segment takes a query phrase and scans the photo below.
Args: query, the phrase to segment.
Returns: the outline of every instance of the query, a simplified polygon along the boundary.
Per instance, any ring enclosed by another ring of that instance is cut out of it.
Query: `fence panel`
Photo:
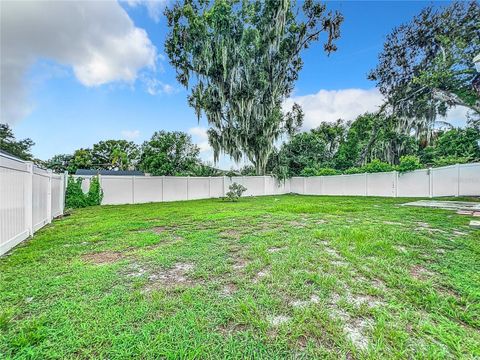
[[[343,195],[343,180],[341,175],[335,175],[333,176],[322,176],[322,194],[325,195]]]
[[[376,196],[391,197],[395,196],[395,186],[396,172],[387,172],[385,173],[371,173],[367,174],[367,196]]]
[[[480,195],[480,163],[471,163],[469,164],[462,164],[458,166],[459,181],[458,188],[458,196],[476,196]]]
[[[430,169],[423,169],[405,173],[398,173],[397,196],[404,197],[429,197],[430,195],[431,182],[430,175]]]
[[[100,176],[100,181],[102,189],[104,194],[103,201],[106,204],[124,204],[133,203],[133,178],[130,176]]]
[[[0,255],[2,255],[51,221],[53,217],[63,213],[64,188],[64,180],[62,175],[53,174],[49,171],[41,169],[28,162],[0,153]]]
[[[365,196],[367,188],[367,174],[352,174],[350,175],[343,175],[343,194],[353,196]]]
[[[304,178],[302,177],[292,177],[290,180],[290,189],[292,193],[303,194],[304,194]]]
[[[323,178],[321,177],[309,177],[305,179],[305,193],[307,194],[318,195],[322,195],[323,193]]]
[[[187,177],[188,185],[188,199],[204,199],[210,197],[210,178],[206,177]]]
[[[164,177],[164,191],[163,195],[164,201],[171,201],[188,200],[188,194],[187,177]]]
[[[430,175],[432,177],[431,186],[432,184],[431,195],[434,196],[454,196],[458,195],[458,168],[457,164],[452,166],[445,167],[439,168],[432,168]]]
[[[134,185],[133,188],[133,199],[134,203],[138,203],[159,202],[163,201],[163,177],[147,177],[137,176],[133,178]]]

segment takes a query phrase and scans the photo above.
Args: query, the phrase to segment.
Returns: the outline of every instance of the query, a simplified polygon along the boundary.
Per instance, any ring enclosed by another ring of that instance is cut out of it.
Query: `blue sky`
[[[16,39],[16,28],[28,26],[24,21],[16,23],[15,18],[24,19],[26,9],[22,6],[7,8],[6,15],[15,13],[4,26],[2,36],[10,37],[12,52],[25,59],[23,47],[29,47],[28,62],[22,65],[22,85],[17,78],[8,83],[2,81],[2,92],[10,91],[6,87],[12,83],[22,87],[10,93],[20,92],[17,105],[23,112],[14,118],[5,120],[11,123],[18,138],[31,137],[36,143],[33,152],[38,158],[46,159],[55,154],[72,152],[79,147],[88,147],[100,140],[125,138],[140,143],[149,138],[155,130],[179,130],[189,132],[202,149],[202,157],[207,161],[212,157],[205,138],[206,121],[199,123],[186,102],[187,91],[179,86],[175,79],[175,74],[164,53],[163,44],[167,31],[165,18],[161,14],[163,2],[147,3],[137,0],[119,3],[113,3],[101,10],[91,9],[94,3],[86,11],[95,11],[91,21],[103,19],[108,25],[89,24],[82,22],[70,24],[60,10],[51,17],[53,24],[32,18],[33,29],[27,29],[24,38]],[[303,57],[305,63],[291,101],[298,101],[306,111],[305,129],[316,126],[322,121],[331,121],[339,117],[350,119],[367,110],[374,110],[382,99],[366,76],[369,70],[374,67],[385,37],[394,27],[410,19],[431,2],[344,2],[327,2],[328,8],[338,10],[345,16],[337,51],[327,57],[320,42],[306,50]],[[55,31],[50,44],[47,36],[36,42],[32,51],[28,31],[41,31]],[[77,44],[90,41],[99,50],[82,63],[85,50]],[[129,36],[128,45],[123,49],[122,36],[126,36],[121,26],[127,27],[137,43]],[[114,36],[121,40],[114,47],[106,43]],[[82,35],[84,31],[98,25],[97,33]],[[229,159],[222,159],[220,167],[231,167]],[[461,121],[464,112],[457,112],[452,117]],[[118,58],[123,56],[128,60],[117,65]],[[92,71],[92,63],[100,68]],[[31,11],[33,17],[41,12]],[[129,24],[124,12],[133,23]],[[447,3],[435,3],[441,7]],[[75,27],[75,31],[69,31],[69,27]],[[59,33],[63,34],[62,38],[56,38]],[[55,24],[55,17],[61,19]]]

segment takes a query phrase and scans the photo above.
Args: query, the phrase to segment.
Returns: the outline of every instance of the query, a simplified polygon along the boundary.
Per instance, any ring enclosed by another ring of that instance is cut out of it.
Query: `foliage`
[[[362,172],[373,173],[394,171],[395,167],[389,163],[383,162],[382,161],[378,159],[374,159],[369,163],[362,167]]]
[[[274,148],[274,141],[284,134],[293,134],[302,123],[303,113],[296,103],[288,113],[282,111],[282,104],[291,93],[303,64],[301,57],[302,50],[318,39],[322,32],[329,33],[324,48],[328,53],[337,50],[333,42],[339,37],[339,27],[343,19],[339,14],[327,13],[325,6],[310,0],[303,2],[303,16],[296,14],[296,4],[288,0],[279,2],[254,0],[246,1],[208,1],[197,1],[183,0],[165,11],[170,31],[167,38],[165,48],[171,63],[177,70],[177,80],[192,92],[187,99],[199,118],[204,113],[210,126],[208,133],[216,161],[222,150],[238,162],[245,155],[256,168],[256,174],[264,175],[268,159]]]
[[[91,206],[100,205],[102,201],[103,197],[103,191],[101,188],[100,184],[100,180],[98,176],[93,176],[90,180],[89,190],[87,194],[86,195],[86,202],[88,206]]]
[[[93,176],[90,180],[89,190],[88,190],[87,194],[84,193],[81,186],[84,178],[79,177],[75,179],[73,176],[69,176],[67,183],[66,194],[66,208],[82,208],[87,206],[91,206],[100,205],[103,198],[103,190],[101,189],[100,182],[98,176]]]
[[[195,169],[200,162],[199,155],[199,149],[196,145],[192,143],[191,136],[183,132],[173,132],[159,131],[154,133],[150,140],[144,142],[141,148],[141,155],[140,166],[142,170],[153,175],[190,175],[194,173]]]
[[[420,161],[420,157],[413,155],[412,155],[401,156],[399,165],[397,166],[397,170],[401,173],[407,172],[419,169],[421,169],[423,166]]]
[[[310,177],[311,176],[320,176],[337,175],[341,174],[341,171],[331,168],[330,168],[309,167],[305,168],[301,171],[300,176]]]
[[[75,179],[73,176],[69,176],[67,184],[65,197],[66,197],[65,203],[67,208],[80,208],[85,207],[88,205],[86,196],[83,192],[81,187],[83,179],[79,177]]]
[[[139,150],[137,145],[131,141],[121,140],[107,140],[105,141],[101,141],[93,145],[91,152],[92,164],[95,169],[120,170],[127,170],[135,168],[138,161],[139,154]]]
[[[439,115],[445,115],[449,108],[459,105],[467,107],[480,114],[480,102],[471,84],[476,74],[472,60],[478,53],[480,46],[480,28],[478,24],[480,13],[478,1],[470,2],[455,2],[438,11],[431,6],[424,9],[408,23],[395,28],[385,41],[384,48],[380,55],[377,67],[370,73],[369,78],[374,80],[390,106],[392,113],[396,114],[397,126],[407,132],[413,129],[418,136],[431,131]]]
[[[28,138],[21,140],[17,140],[14,135],[12,130],[8,124],[4,124],[0,123],[0,150],[4,151],[23,160],[32,160],[33,158],[31,151],[32,146],[35,144],[32,140]]]
[[[433,164],[434,167],[439,167],[458,164],[462,164],[467,163],[472,161],[471,158],[467,157],[460,157],[452,155],[447,155],[449,156],[442,156],[434,159]]]
[[[73,156],[68,154],[60,154],[54,156],[45,162],[45,167],[52,170],[57,173],[64,173],[62,172],[68,171],[72,174],[71,167],[73,164]],[[75,172],[74,170],[73,173]]]
[[[102,169],[98,166],[93,167],[93,160],[92,153],[90,149],[84,149],[82,148],[75,151],[71,160],[68,165],[68,169],[69,173],[75,173],[77,169]]]
[[[229,190],[226,194],[227,199],[231,201],[237,201],[247,189],[247,188],[240,184],[234,182],[234,183],[229,186]]]

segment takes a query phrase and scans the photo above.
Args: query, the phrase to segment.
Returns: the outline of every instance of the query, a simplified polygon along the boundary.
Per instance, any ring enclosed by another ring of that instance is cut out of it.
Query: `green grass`
[[[54,222],[0,260],[0,358],[255,358],[480,358],[480,232],[468,228],[469,217],[449,211],[398,206],[409,199],[301,196],[286,195],[257,198],[242,198],[237,204],[213,200],[85,208]]]

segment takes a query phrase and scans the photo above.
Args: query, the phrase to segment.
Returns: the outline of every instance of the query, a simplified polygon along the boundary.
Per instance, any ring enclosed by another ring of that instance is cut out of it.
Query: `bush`
[[[100,205],[103,198],[103,190],[101,189],[99,180],[98,176],[92,177],[90,183],[89,190],[87,194],[83,193],[81,186],[82,184],[83,178],[78,178],[74,179],[73,176],[69,176],[67,184],[66,193],[66,208],[82,208],[88,206]]]
[[[242,185],[237,183],[234,183],[229,186],[229,190],[226,194],[228,200],[233,201],[237,201],[247,189],[247,188]]]
[[[98,176],[94,176],[96,177],[92,177],[90,183],[89,190],[86,196],[86,202],[88,206],[91,206],[100,205],[103,198],[103,190],[101,189],[100,182]]]
[[[362,173],[366,172],[362,169],[364,168],[356,167],[352,167],[347,169],[344,171],[344,174],[356,174]]]
[[[472,159],[468,157],[447,156],[443,156],[434,160],[433,165],[436,167],[446,166],[451,165],[468,163]]]
[[[73,176],[69,176],[67,184],[66,193],[65,195],[66,197],[65,203],[67,208],[81,208],[87,206],[87,201],[85,195],[82,190],[81,185],[84,178],[78,178],[74,179]]]
[[[405,155],[400,158],[400,162],[397,168],[398,171],[402,173],[420,169],[423,167],[418,156],[412,155]]]
[[[311,176],[320,176],[337,175],[342,173],[338,170],[331,168],[325,168],[311,167],[307,167],[302,170],[300,176],[310,177]]]
[[[384,172],[389,172],[395,170],[394,166],[388,163],[380,161],[381,160],[375,159],[369,163],[362,167],[363,172],[371,173]]]

